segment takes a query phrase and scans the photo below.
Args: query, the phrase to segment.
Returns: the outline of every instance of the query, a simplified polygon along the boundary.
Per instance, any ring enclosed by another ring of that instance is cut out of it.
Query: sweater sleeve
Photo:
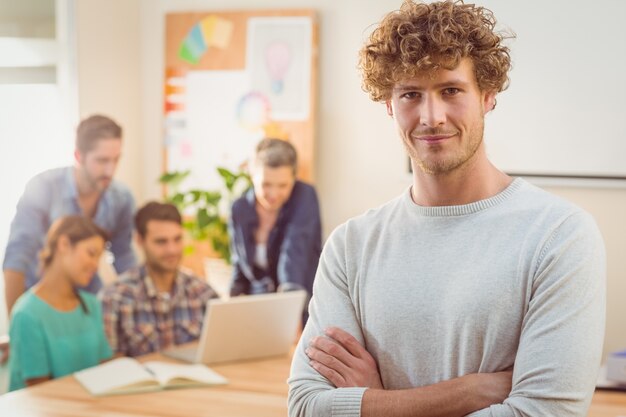
[[[586,415],[592,396],[601,358],[605,317],[605,289],[606,267],[605,252],[602,238],[593,220],[586,213],[578,213],[568,217],[558,226],[542,246],[538,256],[532,282],[531,298],[523,322],[521,335],[514,366],[512,391],[503,404],[498,404],[471,414],[472,417],[545,416],[551,415],[561,417]]]
[[[344,234],[345,227],[340,227],[329,239],[322,253],[313,288],[313,296],[309,306],[310,316],[294,354],[290,376],[288,380],[289,388],[288,406],[290,417],[323,417],[327,416],[356,417],[360,415],[361,401],[365,388],[336,388],[325,378],[309,365],[309,361],[304,351],[313,337],[323,334],[324,329],[331,326],[337,326],[349,332],[363,344],[363,337],[351,298],[347,278],[345,263]]]

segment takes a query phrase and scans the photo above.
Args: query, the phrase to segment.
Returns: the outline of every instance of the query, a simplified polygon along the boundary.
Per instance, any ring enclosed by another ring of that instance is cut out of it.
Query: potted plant
[[[207,279],[222,297],[227,297],[227,285],[230,279],[230,247],[228,231],[228,214],[233,200],[240,195],[243,191],[251,186],[251,180],[245,172],[234,172],[219,166],[217,170],[222,181],[221,189],[211,190],[193,188],[186,190],[181,190],[181,184],[190,175],[190,171],[178,171],[166,172],[159,178],[159,182],[167,187],[166,201],[170,202],[177,206],[183,216],[183,227],[186,231],[190,240],[189,244],[185,248],[185,253],[188,257],[194,252],[198,242],[209,242],[214,257],[204,260],[204,268]],[[215,256],[219,259],[216,263]]]

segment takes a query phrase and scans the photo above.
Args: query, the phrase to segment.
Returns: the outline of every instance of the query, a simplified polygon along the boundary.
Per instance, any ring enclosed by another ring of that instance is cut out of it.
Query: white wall
[[[372,103],[360,89],[360,83],[356,69],[357,52],[368,32],[368,27],[379,20],[386,12],[399,6],[400,0],[265,0],[263,8],[315,8],[318,12],[320,35],[317,158],[317,186],[320,194],[325,234],[349,217],[381,204],[404,190],[411,182],[406,172],[406,158],[393,126],[382,105]],[[125,154],[118,177],[131,185],[140,200],[160,197],[160,188],[156,182],[163,165],[161,144],[164,14],[170,11],[223,10],[226,2],[211,0],[169,0],[111,1],[81,0],[79,6],[80,72],[81,84],[81,114],[95,109],[109,111],[123,123],[127,132]],[[608,315],[605,351],[626,347],[626,329],[621,324],[626,314],[626,304],[620,300],[626,293],[626,214],[626,189],[547,187],[552,191],[582,206],[594,215],[605,238],[608,255]],[[230,0],[227,4],[228,9],[259,9],[259,2],[254,0]],[[111,65],[104,80],[101,66]],[[112,64],[97,55],[103,51]],[[130,142],[142,137],[141,143]]]

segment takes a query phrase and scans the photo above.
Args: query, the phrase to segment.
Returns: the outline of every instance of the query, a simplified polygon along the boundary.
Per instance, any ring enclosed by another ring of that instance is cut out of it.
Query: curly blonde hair
[[[405,0],[400,9],[388,14],[370,36],[369,40],[359,52],[359,66],[362,76],[362,87],[374,101],[385,101],[390,99],[393,85],[401,80],[414,77],[419,73],[435,71],[439,68],[452,69],[456,68],[462,58],[468,57],[472,60],[478,86],[483,91],[502,91],[508,87],[508,72],[511,66],[509,51],[502,43],[504,39],[514,37],[513,34],[498,33],[494,31],[496,22],[492,12],[488,9],[470,4],[464,4],[462,0],[454,1],[449,0],[427,4]]]

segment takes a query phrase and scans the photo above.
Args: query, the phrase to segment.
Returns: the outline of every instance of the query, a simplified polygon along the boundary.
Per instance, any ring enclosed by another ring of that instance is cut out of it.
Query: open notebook
[[[94,396],[137,393],[195,386],[205,386],[226,384],[228,381],[223,377],[204,365],[198,364],[191,365],[183,364],[175,364],[156,361],[141,363],[134,358],[123,357],[74,373],[74,377]]]

